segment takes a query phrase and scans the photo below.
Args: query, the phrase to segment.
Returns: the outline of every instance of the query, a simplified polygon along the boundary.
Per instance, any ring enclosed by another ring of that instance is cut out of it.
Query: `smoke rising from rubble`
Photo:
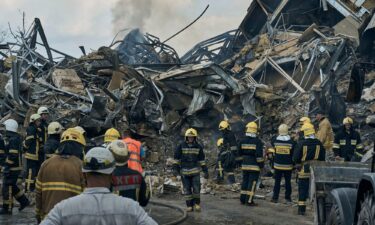
[[[223,2],[229,3],[225,1],[214,1],[208,0],[200,1],[186,0],[182,1],[168,0],[118,0],[114,5],[112,9],[112,16],[113,34],[126,28],[130,29],[139,28],[143,31],[159,37],[163,41],[167,38],[175,33],[192,21],[204,10],[206,4],[210,4],[210,7],[204,16],[188,29],[167,43],[176,49],[180,56],[199,42],[217,35],[232,29],[236,29],[246,12],[249,2],[248,0],[237,1],[233,3],[230,10],[237,13],[232,13],[228,10],[222,7]],[[117,38],[121,39],[126,35],[126,31]]]

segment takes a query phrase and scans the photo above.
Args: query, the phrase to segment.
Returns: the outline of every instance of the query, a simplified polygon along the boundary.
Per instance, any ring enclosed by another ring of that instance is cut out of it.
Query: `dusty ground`
[[[263,178],[265,186],[266,187],[257,191],[258,195],[266,196],[266,199],[257,199],[258,207],[252,207],[244,206],[239,203],[239,194],[229,191],[216,191],[216,193],[202,195],[202,212],[198,213],[189,213],[186,221],[181,224],[186,225],[190,224],[201,225],[208,225],[212,224],[223,225],[229,224],[262,225],[273,225],[271,224],[284,225],[295,224],[304,225],[313,224],[313,213],[311,209],[307,209],[307,216],[300,216],[296,215],[297,209],[296,205],[288,205],[284,203],[283,197],[284,189],[281,190],[279,203],[275,204],[270,202],[270,193],[273,182],[272,178]],[[34,208],[29,207],[20,213],[15,208],[13,216],[0,216],[0,225],[23,224],[35,224],[34,213]],[[172,221],[181,215],[181,213],[167,208],[150,205],[145,210],[161,224]],[[178,193],[172,194],[165,194],[161,196],[153,198],[154,201],[161,201],[161,202],[185,207],[182,196]],[[293,181],[293,201],[297,200],[296,184]]]

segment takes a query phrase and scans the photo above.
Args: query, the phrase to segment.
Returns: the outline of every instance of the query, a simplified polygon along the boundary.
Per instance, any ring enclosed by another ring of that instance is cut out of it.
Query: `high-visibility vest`
[[[128,137],[126,138],[123,139],[123,140],[127,145],[130,156],[129,155],[128,166],[129,168],[137,171],[142,174],[143,172],[143,170],[141,164],[141,159],[140,155],[141,147],[141,143],[138,141]]]

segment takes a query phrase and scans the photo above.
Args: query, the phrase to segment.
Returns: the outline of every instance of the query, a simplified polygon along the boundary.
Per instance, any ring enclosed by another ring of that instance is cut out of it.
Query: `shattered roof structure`
[[[253,0],[247,14],[238,28],[199,43],[180,58],[174,49],[150,34],[144,34],[137,29],[130,31],[123,40],[97,50],[78,59],[50,47],[40,21],[36,18],[29,31],[15,36],[15,42],[0,44],[0,52],[1,108],[2,120],[13,117],[27,125],[28,117],[41,105],[49,106],[53,117],[66,126],[80,125],[88,129],[91,136],[98,136],[107,128],[114,126],[120,129],[130,126],[134,133],[142,136],[153,137],[166,133],[178,135],[182,129],[190,126],[203,130],[214,130],[221,119],[228,119],[232,125],[232,129],[240,135],[246,122],[254,120],[259,122],[264,133],[273,133],[280,122],[284,122],[292,127],[298,117],[310,114],[319,109],[325,110],[336,127],[340,125],[343,117],[357,113],[347,108],[345,101],[360,102],[363,88],[367,87],[364,76],[374,69],[374,1],[354,0],[347,1],[331,0]]]

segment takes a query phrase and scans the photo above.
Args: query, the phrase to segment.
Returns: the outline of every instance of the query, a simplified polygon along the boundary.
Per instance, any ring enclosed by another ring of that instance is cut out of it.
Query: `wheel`
[[[371,225],[375,224],[375,209],[374,194],[369,192],[368,191],[365,195],[364,201],[361,204],[361,209],[358,215],[358,220],[357,225]]]
[[[327,223],[325,224],[330,225],[343,225],[342,219],[340,213],[339,208],[337,204],[334,204],[331,208],[330,214],[329,214]]]

